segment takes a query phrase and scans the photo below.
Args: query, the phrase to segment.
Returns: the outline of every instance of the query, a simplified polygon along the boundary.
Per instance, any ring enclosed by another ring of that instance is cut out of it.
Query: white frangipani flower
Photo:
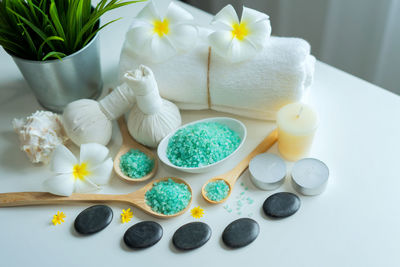
[[[256,10],[244,7],[243,8],[242,16],[240,22],[234,9],[231,5],[227,5],[218,13],[215,16],[211,23],[216,24],[217,23],[221,25],[222,29],[214,32],[209,35],[209,42],[215,52],[232,62],[239,62],[249,59],[262,50],[271,33],[271,27],[269,19],[269,16]]]
[[[198,31],[196,27],[189,22],[193,20],[193,16],[188,12],[173,2],[169,4],[166,14],[163,18],[159,15],[153,2],[151,0],[139,13],[133,23],[126,36],[130,46],[136,53],[149,59],[154,62],[161,62],[173,56],[177,53],[182,51],[186,51],[194,47],[197,40]]]
[[[90,143],[86,144],[82,144],[80,148],[80,161],[63,145],[58,146],[53,153],[51,164],[51,170],[56,174],[53,176],[46,180],[43,185],[46,191],[56,195],[67,196],[71,195],[73,192],[84,193],[100,189],[99,185],[107,184],[111,176],[113,165],[113,160],[109,157],[107,158],[109,151],[107,147],[96,143]]]

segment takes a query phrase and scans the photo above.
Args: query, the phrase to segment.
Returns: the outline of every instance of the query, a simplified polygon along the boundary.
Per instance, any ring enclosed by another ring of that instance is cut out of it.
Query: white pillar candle
[[[277,114],[278,138],[278,145],[279,151],[284,158],[291,161],[295,161],[307,155],[311,146],[315,132],[318,126],[318,115],[311,107],[303,103],[293,103],[285,106],[280,109]]]

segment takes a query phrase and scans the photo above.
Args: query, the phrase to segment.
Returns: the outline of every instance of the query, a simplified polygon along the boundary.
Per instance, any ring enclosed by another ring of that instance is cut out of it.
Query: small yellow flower
[[[191,213],[192,217],[196,218],[200,218],[203,217],[204,214],[204,210],[199,206],[197,207],[193,207],[195,208],[191,209]]]
[[[65,222],[64,219],[65,217],[66,219],[66,215],[62,212],[59,212],[58,210],[57,215],[56,213],[53,217],[52,223],[55,225],[60,224],[63,222]]]
[[[129,207],[127,210],[123,209],[121,215],[121,222],[124,223],[130,222],[132,217],[133,217],[133,213]]]

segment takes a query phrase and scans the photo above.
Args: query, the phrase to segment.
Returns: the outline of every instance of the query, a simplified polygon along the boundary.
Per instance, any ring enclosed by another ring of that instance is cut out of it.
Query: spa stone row
[[[153,221],[143,221],[131,226],[125,233],[123,239],[125,244],[132,249],[141,249],[151,247],[160,241],[163,235],[163,229],[161,225]],[[184,225],[177,229],[174,234],[172,240],[175,247],[180,250],[190,250],[198,248],[204,245],[211,238],[212,230],[208,224],[201,222],[192,222]],[[238,248],[246,246],[252,242],[258,237],[260,229],[259,225],[255,220],[248,218],[240,218],[230,223],[223,232],[222,239],[225,245],[232,248]],[[76,219],[74,225],[77,232],[83,235],[88,235],[96,233],[107,227],[111,222],[113,218],[113,212],[111,208],[105,205],[96,205],[86,209],[79,214]],[[269,196],[264,202],[263,207],[264,213],[268,216],[274,218],[283,218],[291,216],[299,210],[300,206],[300,199],[297,195],[287,192],[281,192]]]

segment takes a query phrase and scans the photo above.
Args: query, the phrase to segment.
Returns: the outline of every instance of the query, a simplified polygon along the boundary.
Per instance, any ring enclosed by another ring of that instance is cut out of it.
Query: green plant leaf
[[[64,42],[64,39],[58,36],[51,36],[49,37],[45,40],[43,41],[38,50],[38,54],[39,56],[43,54],[43,51],[42,51],[45,44],[48,44],[48,42],[53,41],[59,41]]]
[[[30,10],[30,12],[32,15],[33,19],[34,19],[36,24],[39,25],[40,23],[40,21],[37,15],[36,16],[35,5],[32,1],[33,0],[27,0],[28,6]]]
[[[8,50],[12,52],[17,55],[18,54],[22,51],[24,51],[24,47],[23,47],[17,43],[11,41],[7,39],[1,38],[0,36],[0,45],[7,50]]]
[[[61,60],[62,60],[62,58],[66,56],[66,54],[59,52],[51,51],[53,52],[50,52],[44,56],[41,60],[44,61],[47,59],[52,57],[57,58]]]
[[[76,40],[74,44],[74,49],[78,48],[79,43],[83,37],[87,32],[100,18],[103,14],[113,9],[127,5],[134,3],[140,2],[144,2],[142,0],[136,1],[132,1],[122,2],[115,3],[118,1],[114,0],[113,0],[108,3],[108,4],[104,6],[104,8],[97,10],[97,13],[92,13],[92,15],[90,19],[82,28],[79,32],[77,36]],[[101,4],[101,2],[107,2],[106,0],[102,0],[99,4]]]
[[[21,14],[21,16],[25,15],[27,18],[27,19],[32,21],[33,19],[32,17],[33,15],[25,5],[26,5],[26,2],[24,1],[15,1],[14,4],[15,4],[14,8],[17,9],[18,12],[17,13]]]
[[[22,27],[24,35],[27,40],[29,47],[31,51],[31,53],[33,56],[36,51],[36,48],[34,43],[29,33],[26,29],[23,24],[19,25]]]
[[[62,26],[60,22],[56,6],[54,2],[54,0],[51,0],[50,8],[49,10],[50,16],[54,24],[55,28],[57,31],[58,35],[60,35],[65,41],[65,34]]]
[[[81,28],[83,23],[82,19],[83,13],[84,12],[83,9],[83,1],[78,1],[78,2],[75,14],[76,20],[78,27],[79,28]]]
[[[47,28],[48,29],[51,29],[52,33],[53,34],[57,34],[57,32],[50,19],[48,15],[42,10],[39,7],[35,6],[33,7],[42,15],[43,19],[42,29],[43,28],[45,32]]]
[[[28,26],[37,34],[44,40],[47,38],[46,34],[39,28],[36,26],[31,22],[27,19],[14,11],[10,9],[8,10],[13,13],[16,16],[23,22]]]
[[[107,23],[100,27],[89,35],[84,42],[82,46],[83,46],[83,47],[87,45],[87,43],[89,43],[92,38],[102,29],[112,23],[121,19],[122,18],[118,18],[116,19],[115,19]]]
[[[0,43],[7,43],[16,47],[17,47],[22,50],[24,49],[24,47],[17,43],[10,40],[6,39],[0,37]]]
[[[17,32],[0,28],[0,36],[4,35],[4,36],[8,35],[10,39],[11,38],[15,38],[20,36]]]

